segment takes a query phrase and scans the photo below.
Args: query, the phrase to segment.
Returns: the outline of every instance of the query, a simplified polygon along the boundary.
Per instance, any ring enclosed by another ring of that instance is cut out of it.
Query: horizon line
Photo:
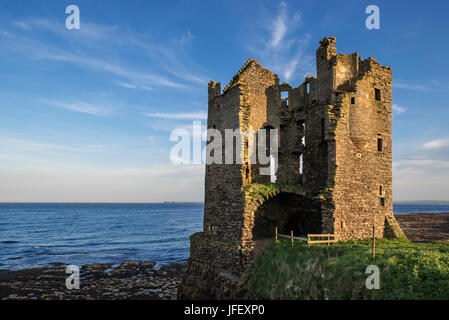
[[[45,201],[18,201],[20,202],[14,201],[0,201],[0,204],[173,204],[180,203],[178,204],[187,203],[203,204],[205,202],[203,201],[170,201],[150,202],[101,202],[92,201],[94,202],[86,201],[87,202],[56,201],[51,202]]]
[[[0,201],[0,204],[171,204],[181,204],[185,203],[204,204],[204,201],[175,201],[165,200],[167,201],[143,202],[126,202],[92,201]],[[406,203],[431,202],[449,202],[449,200],[399,200],[397,201],[393,201],[393,204]]]

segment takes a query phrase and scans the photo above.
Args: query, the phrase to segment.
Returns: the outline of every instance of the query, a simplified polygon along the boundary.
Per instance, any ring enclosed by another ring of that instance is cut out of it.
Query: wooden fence
[[[279,234],[278,232],[278,228],[276,226],[275,231],[275,239],[277,243],[279,238],[286,238],[291,239],[292,246],[294,246],[294,240],[305,241],[307,242],[310,247],[310,244],[326,243],[329,245],[338,241],[334,234],[309,234],[308,233],[307,238],[301,237],[296,237],[293,235],[293,231],[292,230],[290,235]],[[315,238],[321,238],[317,240],[311,240]],[[321,239],[323,238],[328,238],[326,239]]]
[[[310,246],[310,244],[327,243],[329,246],[332,242],[333,243],[337,242],[336,236],[333,234],[308,234],[308,239],[307,241]],[[311,240],[314,238],[320,238],[322,239],[315,240]],[[324,240],[322,238],[328,238]]]

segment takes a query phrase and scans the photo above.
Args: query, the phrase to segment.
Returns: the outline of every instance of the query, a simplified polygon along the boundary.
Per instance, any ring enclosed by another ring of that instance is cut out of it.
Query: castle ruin
[[[211,164],[206,166],[204,222],[204,231],[191,236],[191,253],[186,274],[179,289],[179,299],[200,299],[204,298],[227,299],[238,298],[249,275],[255,257],[267,243],[273,242],[275,227],[280,233],[300,235],[329,233],[341,240],[371,238],[374,228],[376,237],[399,237],[404,236],[393,216],[392,179],[392,69],[381,65],[373,58],[363,59],[357,54],[337,54],[334,37],[321,39],[316,55],[316,77],[307,77],[304,83],[295,89],[285,83],[280,84],[278,76],[250,58],[222,91],[219,83],[209,82],[208,128],[245,130],[278,129],[279,146],[275,184],[270,185],[270,176],[260,175],[260,166],[248,163],[249,152],[247,140],[241,141],[241,162],[230,164]]]

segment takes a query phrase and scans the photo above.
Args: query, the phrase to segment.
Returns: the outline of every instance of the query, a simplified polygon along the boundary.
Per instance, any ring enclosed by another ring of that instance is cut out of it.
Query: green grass
[[[267,197],[269,194],[276,193],[280,190],[280,186],[276,184],[261,183],[259,184],[249,184],[244,187],[244,191],[249,193],[250,195],[254,197],[254,196],[261,195]]]
[[[330,246],[324,245],[313,245],[309,248],[304,242],[297,241],[292,249],[290,240],[285,240],[267,247],[264,254],[258,257],[248,282],[248,294],[251,299],[392,299],[449,299],[449,243],[416,244],[405,240],[398,240],[376,239],[376,259],[372,261],[371,248],[372,244],[371,240],[342,242]],[[367,290],[365,283],[368,276],[365,272],[368,265],[377,265],[380,270],[380,289]]]

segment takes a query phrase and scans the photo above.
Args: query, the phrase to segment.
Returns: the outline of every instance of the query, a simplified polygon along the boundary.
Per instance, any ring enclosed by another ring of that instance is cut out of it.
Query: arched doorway
[[[275,234],[275,228],[277,227],[279,233],[289,235],[292,230],[295,236],[305,236],[310,233],[321,233],[322,229],[322,219],[320,205],[308,198],[294,193],[281,192],[262,203],[254,212],[254,223],[252,233],[253,241],[258,242],[264,239],[273,238]]]

